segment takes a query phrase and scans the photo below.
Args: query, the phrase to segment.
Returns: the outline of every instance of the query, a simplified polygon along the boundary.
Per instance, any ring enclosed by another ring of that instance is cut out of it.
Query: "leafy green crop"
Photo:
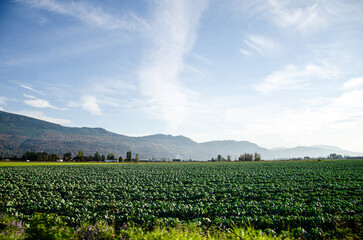
[[[355,160],[345,161],[297,162],[225,163],[177,163],[131,164],[77,165],[12,167],[0,167],[0,211],[23,220],[30,220],[35,213],[54,213],[63,217],[64,222],[77,227],[83,222],[95,223],[103,219],[119,230],[125,223],[151,229],[157,225],[174,226],[181,224],[193,223],[207,227],[219,226],[223,228],[229,228],[249,225],[277,234],[288,230],[293,232],[297,237],[323,238],[355,236],[362,230],[363,205],[362,201],[363,161]]]

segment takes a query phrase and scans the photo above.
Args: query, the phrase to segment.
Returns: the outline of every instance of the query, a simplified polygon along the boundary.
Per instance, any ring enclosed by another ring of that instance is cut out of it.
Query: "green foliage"
[[[76,230],[74,235],[75,239],[80,239],[97,240],[95,239],[109,240],[116,239],[117,237],[115,231],[113,227],[108,225],[106,221],[103,220],[98,222],[94,225],[87,224],[83,224]]]
[[[245,153],[241,155],[240,156],[238,160],[241,161],[253,161],[253,154],[249,153]]]
[[[99,152],[97,151],[94,155],[93,160],[96,161],[100,161],[101,159]]]
[[[107,157],[108,160],[112,160],[115,159],[114,154],[113,153],[109,153]]]
[[[261,161],[261,155],[259,153],[255,152],[254,155],[254,161]]]
[[[144,229],[153,229],[157,226],[173,227],[193,223],[204,228],[210,228],[222,224],[222,228],[230,229],[235,226],[239,228],[249,223],[258,230],[274,235],[280,235],[289,230],[296,237],[316,239],[357,237],[362,227],[362,206],[363,160],[326,161],[315,161],[293,162],[263,162],[193,163],[175,164],[171,163],[145,164],[100,164],[12,167],[0,167],[0,211],[28,222],[36,211],[46,214],[54,213],[64,216],[63,220],[73,227],[80,226],[81,221],[94,224],[104,219],[118,230],[125,224],[131,224]]]
[[[126,160],[127,162],[131,162],[132,160],[132,153],[133,152],[129,151],[128,150]]]
[[[144,228],[124,225],[117,233],[112,226],[108,225],[105,221],[100,221],[93,225],[84,223],[75,230],[69,228],[58,221],[54,221],[54,216],[41,216],[40,219],[36,219],[39,215],[33,218],[24,231],[20,222],[3,214],[0,218],[0,225],[2,232],[0,232],[0,240],[19,239],[73,239],[78,240],[82,239],[95,240],[100,239],[104,240],[121,239],[143,239],[188,240],[193,239],[197,240],[232,239],[258,239],[262,240],[269,239],[291,239],[290,233],[278,236],[255,229],[251,227],[243,228],[222,229],[221,226],[208,228],[203,227],[195,223],[180,225],[173,227],[157,226],[150,230]],[[55,226],[50,225],[55,224]]]
[[[26,239],[42,240],[69,239],[72,235],[72,230],[67,226],[65,222],[63,222],[62,218],[54,214],[49,215],[41,214],[35,214],[30,221],[30,226],[26,232],[27,236]]]
[[[262,240],[273,239],[277,240],[282,239],[291,239],[291,237],[287,235],[281,236],[274,236],[270,234],[264,232],[260,230],[256,230],[251,227],[244,228],[239,228],[235,227],[231,229],[220,229],[219,227],[209,228],[204,228],[196,224],[189,224],[185,225],[180,225],[172,228],[166,227],[157,227],[150,231],[146,230],[142,228],[136,227],[127,228],[121,231],[120,236],[123,239],[142,239],[175,240],[185,240],[189,239],[200,240],[216,240],[220,239],[245,240],[250,240],[255,239]]]
[[[24,228],[22,222],[22,221],[17,220],[4,214],[0,214],[0,240],[6,239],[10,240],[11,239],[24,239],[25,235]]]
[[[65,153],[63,156],[63,160],[66,161],[70,161],[72,158],[72,153],[68,152],[69,153]]]

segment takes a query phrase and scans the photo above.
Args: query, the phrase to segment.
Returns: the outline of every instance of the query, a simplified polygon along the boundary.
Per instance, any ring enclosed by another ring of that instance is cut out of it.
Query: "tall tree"
[[[101,159],[99,152],[97,151],[94,155],[93,160],[96,161],[100,161]]]
[[[108,160],[114,160],[114,154],[113,153],[109,153],[107,157]]]
[[[128,150],[126,160],[127,162],[131,162],[132,160],[132,153],[133,152],[129,151]]]
[[[140,160],[139,155],[140,154],[136,154],[135,158],[135,162],[138,163],[139,163]]]
[[[77,159],[79,159],[81,161],[85,160],[84,159],[84,155],[83,151],[79,150],[77,153]]]
[[[63,155],[63,159],[64,161],[68,161],[72,160],[72,153],[70,152],[68,152]]]
[[[261,161],[261,155],[259,153],[255,152],[254,155],[254,161]]]

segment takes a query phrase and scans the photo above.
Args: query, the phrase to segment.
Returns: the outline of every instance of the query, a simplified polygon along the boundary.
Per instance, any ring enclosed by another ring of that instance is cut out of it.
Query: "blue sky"
[[[363,2],[327,0],[319,1],[260,0],[252,1],[238,0],[133,1],[111,0],[104,1],[16,0],[12,1],[4,0],[0,4],[0,109],[74,127],[101,127],[117,133],[133,136],[140,136],[158,133],[187,136],[198,142],[227,139],[252,141],[266,148],[322,144],[333,145],[350,150],[363,152],[363,14]]]

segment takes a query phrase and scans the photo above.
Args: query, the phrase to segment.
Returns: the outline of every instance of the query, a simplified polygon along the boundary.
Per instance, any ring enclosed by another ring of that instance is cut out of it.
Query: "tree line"
[[[238,157],[239,158],[234,160],[237,161],[261,161],[261,154],[260,154],[256,152],[254,154],[250,153],[246,153],[242,154]],[[227,156],[227,159],[223,158],[222,155],[218,155],[216,159],[214,158],[211,159],[212,162],[221,161],[232,161],[230,155]]]
[[[103,162],[107,160],[117,160],[120,162],[139,162],[140,160],[139,154],[136,154],[134,159],[131,151],[127,151],[126,158],[121,157],[120,155],[117,159],[113,153],[110,153],[106,156],[101,154],[97,151],[94,155],[84,155],[83,151],[79,150],[74,157],[71,152],[64,153],[63,156],[59,156],[56,154],[49,154],[45,152],[38,152],[28,151],[20,157],[15,155],[11,157],[7,157],[1,156],[2,160],[8,159],[14,161],[41,161],[39,162],[46,161],[58,161],[62,160],[67,162],[68,161],[74,161],[83,162],[92,161]]]

